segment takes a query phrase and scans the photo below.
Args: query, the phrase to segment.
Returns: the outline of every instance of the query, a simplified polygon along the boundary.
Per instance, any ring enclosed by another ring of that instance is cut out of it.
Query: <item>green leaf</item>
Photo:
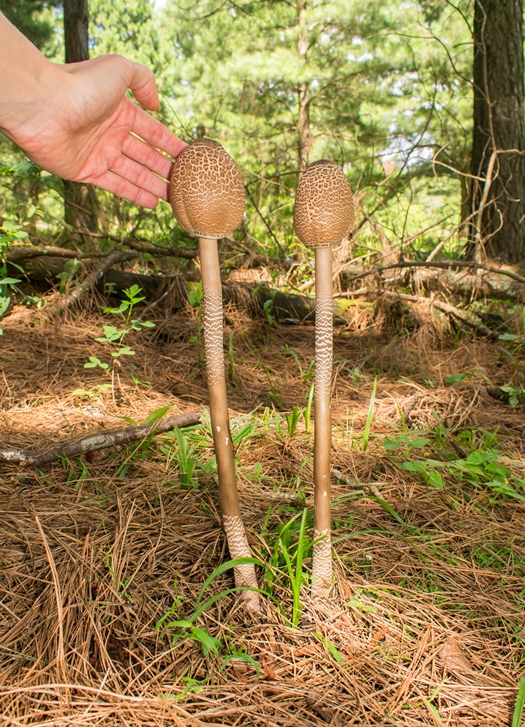
[[[200,643],[206,656],[210,653],[219,653],[219,649],[223,646],[222,642],[209,634],[205,629],[198,627],[191,627],[191,637]]]
[[[0,297],[0,316],[1,316],[6,312],[9,307],[11,299],[10,297]]]
[[[400,468],[407,471],[414,472],[423,472],[427,467],[427,462],[417,461],[408,461],[399,464]]]
[[[465,373],[459,373],[451,375],[445,378],[445,382],[450,385],[463,381],[465,379],[466,375]]]
[[[319,632],[316,631],[312,634],[320,641],[321,641],[338,664],[346,664],[346,661],[344,657],[330,641],[322,636]]]
[[[173,404],[169,404],[155,410],[148,415],[141,423],[142,425],[158,421],[163,418],[166,414],[173,406]]]
[[[431,486],[440,489],[444,489],[444,481],[441,475],[437,471],[433,470],[429,470],[427,473],[428,481]]]

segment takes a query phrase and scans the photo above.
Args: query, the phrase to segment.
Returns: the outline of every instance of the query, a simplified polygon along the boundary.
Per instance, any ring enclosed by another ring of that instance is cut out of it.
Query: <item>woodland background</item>
[[[40,170],[0,135],[0,593],[0,716],[5,724],[31,727],[174,727],[351,727],[521,727],[525,701],[525,315],[525,227],[522,0],[168,0],[154,4],[145,0],[0,0],[1,9],[56,63],[116,52],[154,68],[163,104],[158,117],[185,140],[204,135],[220,141],[244,172],[247,216],[233,238],[219,241],[224,297],[224,355],[242,515],[265,595],[262,615],[254,620],[238,606],[221,527],[203,348],[200,273],[195,242],[175,224],[169,204],[148,212],[93,188],[71,184]],[[327,601],[313,603],[309,596],[313,517],[312,412],[314,353],[314,280],[312,256],[294,236],[292,214],[297,178],[308,162],[327,157],[342,165],[356,195],[356,229],[334,252],[334,348],[332,465],[334,589]],[[111,446],[87,452],[82,444],[113,431]]]
[[[157,3],[139,0],[71,0],[63,3],[37,0],[0,1],[0,8],[55,62],[80,60],[106,53],[121,53],[154,69],[162,99],[161,120],[186,140],[203,135],[218,139],[238,161],[245,176],[248,201],[244,237],[271,257],[287,257],[298,250],[292,227],[292,206],[298,171],[317,158],[330,158],[342,165],[351,182],[360,209],[357,254],[389,244],[397,246],[399,255],[422,257],[442,242],[449,257],[488,255],[512,264],[525,259],[524,235],[520,223],[525,212],[523,90],[522,3],[515,0],[458,0],[363,2],[359,0],[228,2],[206,0]],[[173,240],[174,222],[167,204],[151,214],[102,193],[76,188],[36,168],[3,138],[0,142],[3,216],[24,221],[31,231],[48,239],[80,229],[121,236],[132,234],[160,242]],[[189,244],[183,233],[176,232],[178,244]],[[64,198],[68,226],[63,225]]]

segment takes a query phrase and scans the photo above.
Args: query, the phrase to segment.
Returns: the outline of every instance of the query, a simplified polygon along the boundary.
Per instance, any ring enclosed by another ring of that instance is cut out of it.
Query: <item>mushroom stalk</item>
[[[198,238],[203,288],[203,311],[205,354],[210,400],[211,425],[215,448],[218,474],[220,507],[222,512],[224,528],[231,558],[235,559],[251,555],[240,513],[236,480],[234,455],[230,431],[224,364],[222,290],[218,255],[217,240],[231,235],[240,224],[244,215],[245,195],[242,175],[234,161],[218,143],[204,138],[198,138],[186,147],[174,163],[170,183],[170,201],[177,220],[190,236]],[[234,567],[235,585],[249,588],[240,596],[250,610],[259,610],[260,601],[257,586],[254,564],[247,564]]]
[[[210,402],[211,425],[217,462],[219,489],[219,499],[229,551],[232,559],[251,556],[240,512],[236,479],[234,454],[230,430],[223,350],[223,315],[222,294],[217,239],[199,238],[199,251],[203,290],[203,317],[205,354]],[[258,587],[254,567],[251,563],[234,567],[235,584],[239,586]],[[250,610],[260,610],[260,601],[258,591],[242,591],[242,599]]]
[[[330,245],[315,247],[315,274],[316,296],[315,319],[314,436],[314,505],[315,509],[313,559],[311,597],[326,596],[332,584],[332,568],[330,522],[331,474],[331,397],[333,344],[332,249]]]
[[[315,324],[314,485],[315,505],[314,536],[311,597],[327,596],[332,584],[332,568],[330,522],[330,503],[331,399],[333,342],[332,255],[331,246],[336,245],[351,231],[354,221],[354,207],[350,185],[342,169],[329,160],[320,160],[310,165],[301,175],[297,189],[294,211],[294,226],[298,237],[306,246],[315,248],[316,319]]]

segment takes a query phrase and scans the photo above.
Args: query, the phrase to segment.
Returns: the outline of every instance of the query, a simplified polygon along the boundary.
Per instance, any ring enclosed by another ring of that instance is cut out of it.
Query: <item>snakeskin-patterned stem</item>
[[[311,593],[312,597],[321,597],[327,595],[332,584],[332,567],[330,529],[331,469],[330,455],[331,445],[331,398],[333,343],[332,248],[328,245],[315,248],[316,309],[315,326],[315,339],[314,462],[314,504],[315,508],[314,531],[315,542],[313,552],[312,582]]]
[[[199,238],[199,246],[203,291],[203,316],[205,353],[210,402],[211,425],[216,455],[219,486],[219,499],[225,533],[231,558],[248,557],[252,556],[247,540],[240,513],[235,468],[234,454],[230,431],[224,362],[222,293],[217,243],[215,239]],[[257,583],[254,564],[235,567],[234,574],[236,585],[257,588]],[[241,597],[248,609],[260,611],[259,594],[254,591],[241,591]]]

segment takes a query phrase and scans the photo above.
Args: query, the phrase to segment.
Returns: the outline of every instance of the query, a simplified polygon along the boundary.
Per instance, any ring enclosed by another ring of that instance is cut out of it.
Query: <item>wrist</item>
[[[2,50],[0,57],[0,130],[16,141],[17,132],[31,118],[45,107],[45,103],[58,87],[66,80],[60,66],[52,63],[12,25],[0,13],[0,43]]]

